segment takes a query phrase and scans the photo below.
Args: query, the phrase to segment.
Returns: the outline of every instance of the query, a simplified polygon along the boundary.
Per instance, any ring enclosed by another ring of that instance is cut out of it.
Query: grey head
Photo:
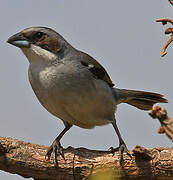
[[[7,42],[13,45],[22,49],[30,48],[31,45],[34,45],[39,47],[52,53],[62,55],[70,49],[73,49],[71,45],[58,33],[52,29],[47,27],[29,27],[31,28],[27,28],[16,34],[10,37]]]

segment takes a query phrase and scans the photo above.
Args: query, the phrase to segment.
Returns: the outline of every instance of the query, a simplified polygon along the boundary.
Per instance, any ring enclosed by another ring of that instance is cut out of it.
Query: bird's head
[[[55,31],[49,28],[45,27],[31,27],[26,29],[25,29],[18,33],[10,37],[7,42],[15,46],[20,48],[26,56],[30,62],[35,62],[40,60],[45,61],[49,60],[47,61],[53,60],[58,57],[62,58],[65,52],[67,52],[70,47],[71,47],[69,43],[59,34]]]

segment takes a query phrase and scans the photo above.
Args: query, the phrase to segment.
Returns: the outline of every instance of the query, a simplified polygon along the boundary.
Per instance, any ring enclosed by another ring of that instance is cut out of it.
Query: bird
[[[75,48],[58,33],[54,30],[47,27],[38,26],[27,28],[8,38],[7,42],[21,49],[29,62],[28,75],[31,86],[41,105],[49,112],[56,117],[62,120],[65,126],[63,130],[56,138],[48,149],[45,156],[50,160],[50,157],[53,156],[53,161],[55,165],[58,165],[57,154],[64,156],[63,152],[63,148],[60,141],[64,134],[74,125],[86,129],[91,129],[97,126],[112,124],[113,127],[119,139],[119,146],[116,148],[111,147],[110,152],[119,151],[120,162],[123,162],[123,154],[127,153],[130,157],[131,155],[121,135],[116,122],[115,114],[118,104],[122,103],[126,103],[142,110],[150,110],[155,103],[167,103],[168,101],[163,95],[158,93],[133,90],[122,89],[115,87],[110,77],[104,67],[95,59],[86,53]]]

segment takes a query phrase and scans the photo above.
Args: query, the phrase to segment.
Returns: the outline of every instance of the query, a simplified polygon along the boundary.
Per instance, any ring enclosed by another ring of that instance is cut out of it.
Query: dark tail
[[[126,103],[136,107],[143,110],[148,110],[152,109],[153,105],[156,103],[166,103],[169,101],[163,97],[163,95],[156,93],[141,91],[132,90],[120,89],[114,88],[113,90],[116,101],[117,99],[118,104],[121,103]]]

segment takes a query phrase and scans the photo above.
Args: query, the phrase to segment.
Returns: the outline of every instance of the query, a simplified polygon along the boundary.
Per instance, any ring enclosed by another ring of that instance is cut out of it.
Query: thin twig
[[[169,1],[172,6],[173,4],[173,0],[167,0]]]
[[[172,24],[173,26],[173,20],[168,18],[160,18],[162,19],[157,19],[156,22],[160,22],[164,25],[168,24],[166,23],[168,22]]]
[[[165,108],[159,106],[155,106],[155,108],[154,106],[151,112],[149,112],[149,115],[154,119],[156,119],[156,117],[159,121],[161,125],[158,131],[158,133],[165,133],[173,142],[173,119],[170,117],[169,117],[167,112]]]
[[[163,47],[160,53],[161,58],[162,57],[166,55],[167,54],[166,50],[169,45],[173,40],[173,28],[168,28],[167,30],[166,28],[165,34],[170,34],[171,32],[171,37],[170,38]],[[156,22],[160,22],[164,25],[168,23],[167,22],[171,23],[173,26],[173,20],[168,18],[163,18],[161,19],[157,19]]]
[[[173,35],[172,33],[170,38],[163,47],[160,53],[161,58],[162,57],[166,55],[167,54],[166,50],[169,45],[169,43],[170,45],[173,40]]]

